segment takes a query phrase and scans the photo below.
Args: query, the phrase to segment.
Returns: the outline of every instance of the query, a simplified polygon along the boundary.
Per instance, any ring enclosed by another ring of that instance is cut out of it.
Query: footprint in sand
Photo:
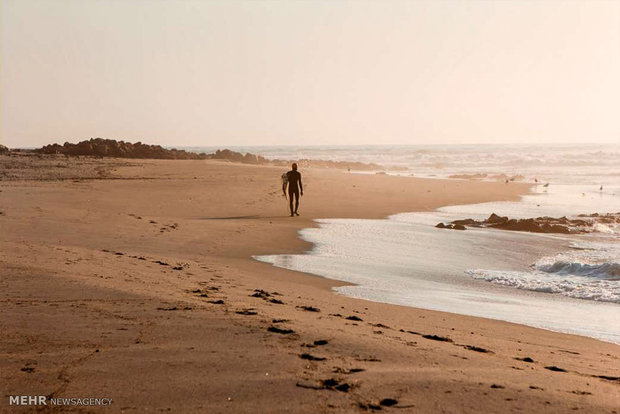
[[[289,322],[289,320],[287,319],[272,319],[272,323],[282,323]]]
[[[284,304],[284,302],[279,299],[271,297],[274,295],[282,296],[278,292],[274,292],[270,293],[261,289],[256,289],[255,288],[254,293],[248,296],[253,297],[260,298],[270,303],[277,304]]]
[[[352,316],[348,316],[344,319],[355,321],[363,321],[363,319],[357,316],[353,315]]]
[[[295,333],[295,331],[291,329],[286,329],[280,328],[273,326],[271,326],[266,329],[270,332],[286,335]]]
[[[192,293],[196,296],[206,298],[210,296],[204,291],[200,289],[194,289],[190,291],[187,292]]]
[[[188,306],[181,308],[175,306],[173,307],[158,307],[157,310],[164,311],[170,311],[187,310],[192,310],[193,308]]]
[[[593,377],[594,377],[610,381],[620,382],[620,377],[611,376],[603,375],[593,375]]]
[[[332,372],[341,374],[348,375],[365,371],[366,370],[362,368],[358,368],[344,369],[336,366]]]
[[[358,405],[361,408],[365,410],[382,410],[382,407],[390,407],[395,406],[399,403],[396,399],[390,398],[385,398],[377,402],[359,402]],[[394,408],[413,408],[413,404],[409,406],[399,406]]]
[[[246,315],[248,316],[255,315],[259,314],[252,308],[248,308],[244,309],[235,311],[235,313],[242,315]]]
[[[457,345],[469,350],[481,353],[493,353],[493,352],[487,349],[481,347],[470,345]]]
[[[315,356],[311,354],[305,353],[303,353],[298,356],[302,359],[313,361],[323,361],[327,359],[325,357],[321,357]]]
[[[295,307],[304,311],[313,312],[320,312],[320,309],[312,306],[297,306]]]
[[[298,381],[296,384],[297,387],[318,390],[326,389],[330,390],[334,390],[347,393],[352,388],[351,384],[340,382],[339,380],[332,378],[316,381]]]
[[[449,338],[436,335],[429,334],[425,334],[421,336],[426,339],[443,342],[453,342],[453,340]]]

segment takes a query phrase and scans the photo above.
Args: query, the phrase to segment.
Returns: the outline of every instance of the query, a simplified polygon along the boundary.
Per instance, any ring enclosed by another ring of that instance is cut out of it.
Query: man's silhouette
[[[299,200],[300,195],[303,196],[303,188],[301,178],[301,174],[297,170],[297,164],[293,162],[292,166],[292,170],[286,173],[288,185],[288,190],[291,218],[295,215],[299,216],[298,212]],[[295,204],[293,210],[293,198],[295,198]]]

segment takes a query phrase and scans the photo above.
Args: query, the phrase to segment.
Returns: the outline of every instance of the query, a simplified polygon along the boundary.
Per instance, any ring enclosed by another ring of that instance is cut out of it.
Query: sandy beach
[[[517,199],[529,190],[528,184],[425,179],[318,169],[302,170],[304,185],[299,217],[290,218],[280,187],[281,167],[244,165],[212,160],[132,160],[54,157],[0,157],[0,255],[2,312],[0,318],[0,369],[3,413],[17,410],[8,405],[10,395],[42,395],[55,397],[112,398],[110,407],[72,407],[75,411],[154,412],[351,412],[373,410],[432,413],[527,412],[564,412],[619,413],[620,401],[620,347],[609,343],[493,320],[364,301],[337,295],[331,289],[339,282],[277,268],[253,259],[253,255],[296,253],[312,248],[296,234],[300,229],[313,226],[316,218],[380,218],[400,212],[433,210],[442,206]]]

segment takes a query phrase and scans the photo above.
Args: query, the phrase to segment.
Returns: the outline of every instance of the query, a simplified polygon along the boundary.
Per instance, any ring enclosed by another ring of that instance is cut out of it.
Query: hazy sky
[[[12,148],[101,137],[170,145],[351,144],[393,144],[548,142],[620,142],[620,1],[376,1],[285,1],[1,0],[1,76],[0,142]]]

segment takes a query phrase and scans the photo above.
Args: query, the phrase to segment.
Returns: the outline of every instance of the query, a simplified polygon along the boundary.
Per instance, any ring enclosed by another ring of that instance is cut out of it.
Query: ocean
[[[403,212],[382,220],[361,220],[341,219],[319,220],[319,227],[301,230],[300,237],[312,243],[314,248],[304,254],[255,257],[277,266],[351,283],[335,289],[336,293],[369,300],[503,320],[563,332],[588,336],[620,344],[620,229],[614,224],[598,224],[593,234],[537,234],[477,228],[459,232],[434,228],[437,223],[466,218],[483,219],[494,213],[514,218],[575,216],[582,214],[620,213],[620,145],[522,145],[361,146],[325,147],[247,147],[230,149],[258,154],[270,159],[314,159],[373,163],[381,165],[387,174],[434,178],[495,180],[533,183],[533,190],[518,201],[444,207],[429,213]]]

